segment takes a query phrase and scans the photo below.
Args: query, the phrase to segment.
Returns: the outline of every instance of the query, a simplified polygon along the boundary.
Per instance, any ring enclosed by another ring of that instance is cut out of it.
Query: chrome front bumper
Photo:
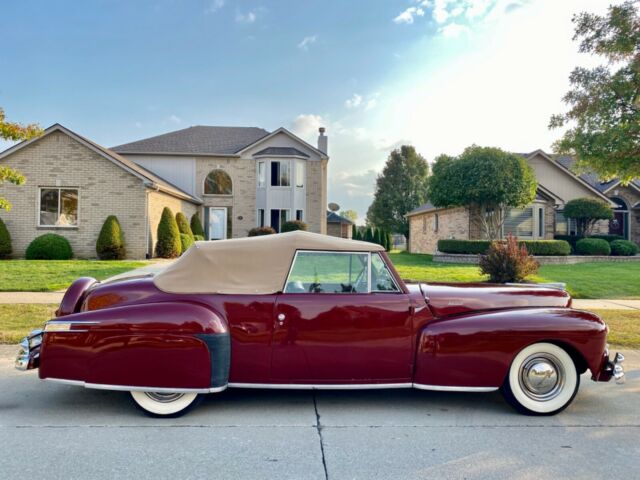
[[[614,378],[617,384],[625,384],[625,376],[624,369],[622,365],[624,361],[624,355],[618,352],[614,356],[613,360],[609,359],[606,363],[604,370],[605,374],[609,377],[606,379]]]
[[[37,368],[39,367],[40,353],[40,348],[43,336],[43,332],[40,328],[32,331],[29,335],[22,340],[20,344],[20,348],[14,364],[16,369],[23,371]]]

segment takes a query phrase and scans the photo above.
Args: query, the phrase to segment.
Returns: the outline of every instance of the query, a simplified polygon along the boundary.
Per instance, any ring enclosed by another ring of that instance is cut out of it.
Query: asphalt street
[[[187,478],[236,479],[344,479],[519,478],[525,479],[568,478],[640,478],[640,352],[626,352],[627,384],[595,384],[584,374],[580,391],[570,409],[554,417],[525,417],[513,412],[498,394],[458,394],[409,390],[312,392],[306,391],[234,390],[208,396],[198,409],[179,419],[151,419],[135,409],[127,393],[91,390],[39,381],[36,372],[20,372],[13,369],[14,347],[0,345],[0,479]]]

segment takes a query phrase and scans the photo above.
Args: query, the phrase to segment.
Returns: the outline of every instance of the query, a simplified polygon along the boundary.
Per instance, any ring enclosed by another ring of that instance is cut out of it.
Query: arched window
[[[232,195],[232,181],[230,176],[225,172],[221,170],[213,170],[206,177],[204,185],[204,195]]]

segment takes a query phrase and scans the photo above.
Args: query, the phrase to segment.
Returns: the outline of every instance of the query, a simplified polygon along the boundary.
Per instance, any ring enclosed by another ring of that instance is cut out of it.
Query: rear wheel
[[[194,393],[170,393],[131,391],[131,395],[136,404],[146,413],[152,416],[163,417],[174,417],[182,415],[199,403],[201,395]]]
[[[519,412],[530,415],[553,415],[565,409],[574,399],[579,387],[579,376],[574,362],[568,353],[562,348],[550,343],[538,343],[529,346],[522,350],[514,359],[502,389],[505,399]]]

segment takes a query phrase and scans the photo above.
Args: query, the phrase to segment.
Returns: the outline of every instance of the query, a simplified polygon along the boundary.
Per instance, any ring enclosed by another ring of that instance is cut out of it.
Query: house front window
[[[303,221],[304,217],[303,219],[304,215],[303,210],[296,210],[296,220],[299,221]]]
[[[258,164],[258,187],[260,188],[265,187],[266,183],[266,173],[265,162],[263,161],[259,161]]]
[[[532,238],[534,233],[534,224],[533,207],[527,207],[523,208],[508,208],[504,224],[504,234],[506,235],[510,234],[520,238]]]
[[[555,219],[556,225],[555,234],[560,235],[577,235],[577,225],[575,219],[568,219],[564,216],[564,212],[562,210],[558,210],[555,215]]]
[[[290,186],[290,161],[271,161],[271,186]]]
[[[305,165],[304,161],[297,161],[296,164],[296,187],[299,188],[303,188],[304,186],[305,172]]]
[[[439,228],[439,214],[435,214],[434,217],[434,221],[433,230],[434,232],[438,232]]]
[[[257,223],[259,227],[264,227],[265,225],[265,210],[263,209],[258,209],[257,213]]]
[[[232,195],[232,181],[230,176],[222,170],[213,170],[206,177],[204,185],[204,195]]]
[[[290,211],[287,209],[271,209],[270,213],[271,227],[279,233],[283,224],[290,219]]]
[[[39,226],[52,227],[76,227],[78,223],[78,189],[72,188],[58,188],[40,187],[39,204]]]

